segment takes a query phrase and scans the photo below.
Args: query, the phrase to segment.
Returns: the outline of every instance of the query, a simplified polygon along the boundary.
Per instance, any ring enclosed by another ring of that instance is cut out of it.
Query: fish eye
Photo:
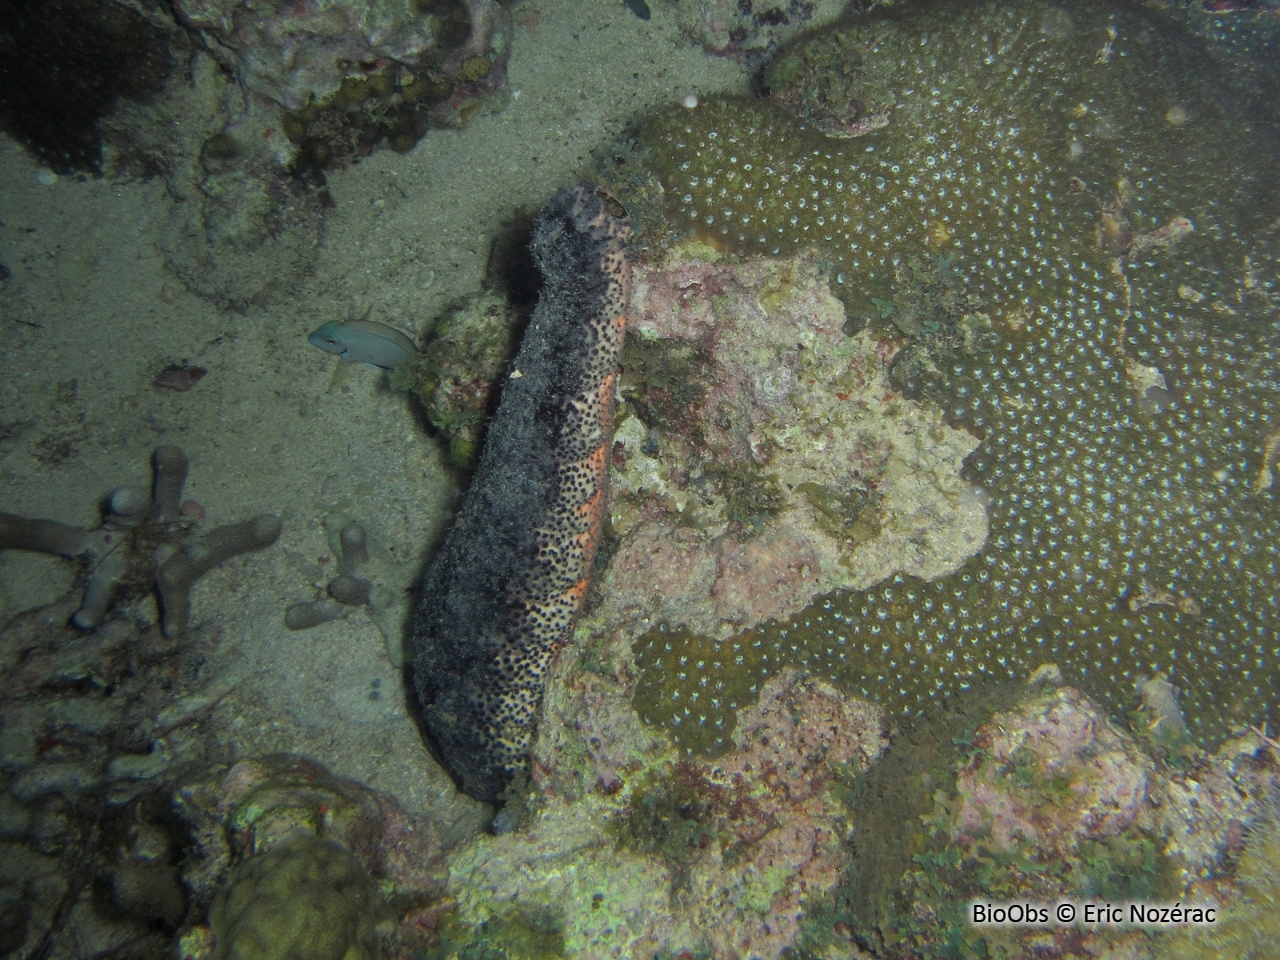
[[[338,345],[338,338],[331,336],[326,336],[324,339],[327,344],[332,345]]]

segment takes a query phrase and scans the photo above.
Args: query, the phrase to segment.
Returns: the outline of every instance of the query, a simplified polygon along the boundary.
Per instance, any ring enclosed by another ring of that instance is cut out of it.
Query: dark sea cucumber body
[[[629,272],[626,256],[627,220],[613,216],[592,188],[581,186],[558,193],[535,223],[532,250],[545,278],[542,293],[507,379],[464,505],[425,577],[407,651],[424,728],[443,763],[467,793],[492,803],[526,765],[551,659],[568,640],[588,586],[607,505],[608,464],[618,363],[625,333]]]

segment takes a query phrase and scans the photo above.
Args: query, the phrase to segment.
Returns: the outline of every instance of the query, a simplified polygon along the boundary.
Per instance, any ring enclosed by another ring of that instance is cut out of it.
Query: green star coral
[[[1179,687],[1191,732],[1206,742],[1279,717],[1280,597],[1277,580],[1280,509],[1271,476],[1280,447],[1280,189],[1275,115],[1241,116],[1229,69],[1207,47],[1161,16],[1125,5],[982,2],[894,6],[851,21],[841,43],[892,102],[886,129],[858,139],[830,140],[775,107],[724,99],[657,117],[641,135],[673,222],[734,252],[770,256],[813,247],[828,261],[852,313],[878,317],[874,302],[909,294],[910,263],[943,258],[962,284],[964,308],[992,326],[995,341],[917,368],[898,382],[943,404],[953,418],[985,439],[967,463],[968,476],[986,495],[991,531],[985,548],[954,575],[930,583],[897,577],[871,590],[822,596],[801,614],[719,641],[652,632],[636,642],[641,710],[692,749],[722,738],[688,734],[690,727],[727,727],[761,676],[802,665],[905,715],[983,680],[1020,678],[1051,661],[1074,683],[1119,713],[1136,703],[1135,682],[1163,671]]]

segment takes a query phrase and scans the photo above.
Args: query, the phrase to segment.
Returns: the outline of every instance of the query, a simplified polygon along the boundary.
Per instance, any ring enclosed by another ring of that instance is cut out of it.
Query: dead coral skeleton
[[[189,470],[188,457],[175,445],[157,447],[152,454],[153,479],[150,492],[139,486],[120,486],[105,501],[103,522],[95,529],[86,530],[54,520],[29,518],[0,512],[0,549],[20,549],[53,554],[77,561],[82,565],[84,590],[80,608],[70,620],[78,629],[93,630],[102,623],[113,606],[154,590],[159,604],[164,635],[172,640],[183,636],[190,620],[190,589],[201,576],[235,556],[260,550],[274,543],[282,530],[279,517],[265,513],[249,520],[218,527],[201,537],[194,537],[195,520],[182,513],[182,493]]]
[[[366,529],[360,523],[352,521],[343,525],[340,531],[338,546],[338,571],[336,576],[328,582],[326,589],[327,597],[293,604],[286,610],[285,623],[287,628],[294,631],[310,629],[340,618],[348,609],[369,606],[372,602],[373,584],[359,575],[359,568],[369,560]]]

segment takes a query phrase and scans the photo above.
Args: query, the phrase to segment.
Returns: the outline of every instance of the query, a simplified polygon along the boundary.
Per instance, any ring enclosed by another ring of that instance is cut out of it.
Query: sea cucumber
[[[557,193],[536,221],[531,247],[544,277],[544,287],[509,374],[462,510],[425,577],[409,640],[409,660],[424,731],[460,787],[475,798],[493,803],[526,766],[552,655],[568,641],[589,584],[606,509],[608,468],[618,362],[625,334],[629,276],[625,245],[631,225],[609,211],[611,202],[590,187],[580,186]]]

